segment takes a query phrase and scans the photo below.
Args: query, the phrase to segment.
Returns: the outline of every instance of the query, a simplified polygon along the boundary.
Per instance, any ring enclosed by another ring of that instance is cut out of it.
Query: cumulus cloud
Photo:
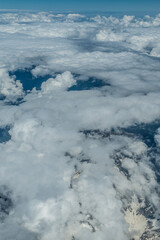
[[[7,70],[2,68],[1,70],[0,68],[0,94],[6,97],[11,97],[9,98],[21,96],[23,93],[23,87],[21,83],[17,79],[15,82],[14,78],[11,78],[8,73]]]
[[[160,74],[159,53],[160,48],[158,31],[160,15],[154,17],[146,16],[139,18],[135,16],[109,17],[99,15],[92,18],[78,14],[55,14],[45,12],[35,13],[8,13],[0,12],[0,52],[0,128],[3,132],[7,129],[9,136],[8,141],[0,141],[0,201],[0,234],[2,240],[29,240],[51,240],[55,239],[64,240],[107,239],[111,240],[150,239],[159,239],[159,192],[158,188],[159,174],[159,148],[160,89],[159,78]],[[25,72],[32,76],[33,83],[44,77],[41,87],[37,90],[33,84],[32,90],[24,93],[23,88],[24,81],[31,81],[25,76]],[[89,86],[86,91],[83,87],[84,82]],[[18,75],[18,70],[23,71],[23,75]],[[99,83],[93,87],[95,80]],[[76,87],[73,92],[72,86]]]
[[[76,82],[73,77],[71,73],[68,71],[60,75],[60,74],[57,75],[55,79],[51,78],[50,78],[45,82],[43,82],[41,87],[42,93],[47,93],[51,91],[59,89],[63,89],[65,90],[75,84]]]

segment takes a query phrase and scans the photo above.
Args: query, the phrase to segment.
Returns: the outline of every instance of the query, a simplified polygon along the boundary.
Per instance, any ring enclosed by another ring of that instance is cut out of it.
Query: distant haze
[[[5,0],[7,1],[0,0],[0,9],[18,9],[39,10],[46,10],[67,11],[118,11],[133,11],[131,10],[138,11],[160,11],[160,1],[158,0],[133,0],[135,1],[129,0],[131,1],[123,0],[98,0],[100,1],[94,0],[83,0],[79,1],[69,0],[68,1],[64,0],[54,1],[56,0],[36,0],[34,1],[30,0],[26,1],[16,0],[15,1],[9,0]]]

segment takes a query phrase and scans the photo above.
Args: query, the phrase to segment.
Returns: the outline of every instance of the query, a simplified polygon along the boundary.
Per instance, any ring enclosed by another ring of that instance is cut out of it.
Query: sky
[[[72,11],[125,11],[159,11],[160,9],[160,1],[158,0],[111,0],[83,0],[79,1],[71,0],[33,0],[35,1],[31,0],[26,1],[22,0],[0,0],[0,9],[10,9],[41,10]]]
[[[0,11],[0,240],[100,240],[121,240],[160,239],[160,141],[160,15],[136,17],[122,12],[120,17],[106,16],[95,13],[91,17],[86,14],[65,13],[34,11],[6,11]]]

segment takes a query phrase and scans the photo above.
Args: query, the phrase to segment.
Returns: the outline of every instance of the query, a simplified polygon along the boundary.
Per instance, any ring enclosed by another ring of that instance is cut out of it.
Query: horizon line
[[[53,10],[55,9],[50,10],[34,9],[17,9],[7,8],[1,9],[0,7],[0,12],[7,11],[25,11],[29,12],[27,11],[43,12],[79,12],[83,13],[82,12],[86,13],[90,12],[92,13],[96,12],[109,13],[116,13],[131,12],[158,12],[160,13],[160,10],[142,10],[138,9],[134,10],[105,10],[107,11],[103,10],[75,10],[77,9],[73,10],[63,10],[61,9],[57,10],[59,9]]]

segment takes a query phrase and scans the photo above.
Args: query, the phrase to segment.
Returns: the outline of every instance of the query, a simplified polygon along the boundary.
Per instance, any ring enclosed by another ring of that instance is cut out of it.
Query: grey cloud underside
[[[0,12],[0,148],[0,240],[91,240],[107,240],[129,240],[160,239],[160,191],[159,187],[160,179],[160,71],[160,14],[154,17],[146,16],[139,18],[132,16],[125,16],[121,18],[99,16],[92,17],[76,14],[29,13],[8,13]]]

